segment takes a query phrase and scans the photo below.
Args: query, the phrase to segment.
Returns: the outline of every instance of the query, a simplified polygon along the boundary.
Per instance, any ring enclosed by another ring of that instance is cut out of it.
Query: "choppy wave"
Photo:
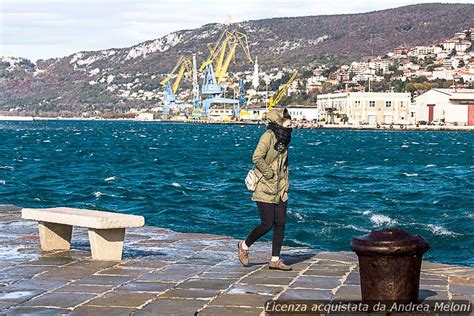
[[[126,122],[16,122],[0,124],[0,204],[15,204],[27,207],[43,207],[66,206],[106,210],[143,215],[147,224],[165,227],[180,231],[220,234],[243,238],[259,221],[258,210],[244,184],[245,175],[252,166],[252,153],[264,129],[258,126],[204,125]],[[303,245],[326,250],[350,250],[349,242],[352,236],[364,234],[376,229],[394,226],[425,236],[433,246],[426,255],[428,259],[451,263],[474,265],[471,251],[474,247],[472,206],[474,202],[474,167],[472,163],[474,133],[450,132],[409,132],[300,130],[294,129],[289,156],[290,183],[285,244]],[[261,240],[272,240],[270,233]]]

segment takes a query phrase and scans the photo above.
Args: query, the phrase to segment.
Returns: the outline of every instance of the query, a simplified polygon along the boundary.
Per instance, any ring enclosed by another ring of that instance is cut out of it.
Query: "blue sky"
[[[390,2],[361,0],[355,1],[313,0],[186,0],[30,0],[0,0],[0,56],[19,56],[34,59],[65,56],[81,50],[97,50],[110,48],[131,46],[150,39],[158,38],[171,32],[182,29],[196,28],[204,24],[216,22],[223,23],[229,21],[235,22],[272,17],[352,13],[365,12],[424,2],[438,2],[432,1],[395,0]],[[472,3],[473,1],[457,0],[459,1],[442,1],[456,3]]]

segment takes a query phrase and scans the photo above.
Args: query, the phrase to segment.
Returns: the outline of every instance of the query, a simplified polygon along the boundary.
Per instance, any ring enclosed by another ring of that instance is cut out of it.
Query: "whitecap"
[[[95,191],[93,195],[98,199],[103,195],[103,193],[99,191]]]
[[[182,187],[181,184],[177,183],[178,182],[174,182],[171,184],[173,187],[180,188]]]
[[[1,185],[5,185],[6,183],[6,181],[1,179],[0,178],[0,183]]]
[[[368,167],[364,168],[367,170],[379,169],[381,167],[377,166],[370,166]]]
[[[114,176],[110,177],[109,177],[104,180],[105,181],[107,182],[115,180],[117,178]]]
[[[403,173],[405,176],[410,177],[417,177],[418,175],[418,173]]]
[[[306,217],[302,214],[298,212],[294,211],[288,211],[288,215],[291,217],[297,218],[298,222],[303,222],[305,218]]]
[[[392,226],[396,224],[397,223],[396,220],[393,219],[388,216],[380,214],[375,214],[370,217],[370,220],[374,225],[379,226],[385,225],[388,226]]]
[[[241,145],[237,143],[236,145],[235,143],[235,147],[239,147]]]
[[[402,148],[409,148],[409,145],[403,144],[405,145],[401,145]]]
[[[438,143],[428,143],[428,145],[438,145]]]
[[[444,227],[440,225],[428,224],[427,226],[431,232],[435,235],[454,236],[456,236],[461,235],[461,234],[449,231],[449,230]]]
[[[416,142],[411,142],[411,144],[418,145],[420,143]]]
[[[14,168],[10,166],[0,166],[0,169],[11,170],[15,169]]]
[[[336,161],[336,164],[343,164],[347,163],[347,161]]]
[[[372,212],[368,210],[364,211],[361,213],[364,215],[370,215]]]
[[[363,228],[350,224],[351,225],[346,225],[342,227],[346,228],[362,232],[370,232],[370,230]]]
[[[437,165],[434,164],[430,164],[426,165],[426,167],[433,167]]]
[[[317,146],[323,143],[321,142],[315,142],[313,143],[308,143],[308,145]]]
[[[44,140],[43,143],[50,143],[52,141],[48,140]]]

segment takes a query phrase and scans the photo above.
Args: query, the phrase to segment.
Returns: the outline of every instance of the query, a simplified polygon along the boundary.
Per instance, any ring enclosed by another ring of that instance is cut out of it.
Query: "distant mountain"
[[[207,24],[197,29],[177,31],[159,39],[147,41],[132,47],[88,52],[79,52],[66,57],[39,61],[35,64],[20,58],[0,58],[0,110],[12,108],[41,112],[108,110],[125,110],[129,108],[150,106],[159,102],[160,78],[172,68],[179,55],[190,55],[195,52],[207,55],[207,44],[214,42],[222,31],[223,24]],[[252,55],[257,57],[264,71],[274,67],[296,68],[319,62],[325,63],[357,60],[365,56],[381,55],[400,45],[409,46],[431,44],[446,38],[457,32],[474,26],[474,4],[421,4],[359,14],[349,14],[265,19],[236,23],[228,27],[239,29],[247,34]],[[248,65],[244,67],[242,57],[238,57],[234,70],[252,69]]]

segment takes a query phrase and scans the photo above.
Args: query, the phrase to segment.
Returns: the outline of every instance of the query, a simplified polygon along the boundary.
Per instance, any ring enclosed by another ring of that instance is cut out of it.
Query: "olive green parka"
[[[262,135],[253,154],[252,161],[256,167],[263,175],[258,182],[251,198],[254,201],[270,203],[276,203],[288,201],[288,191],[289,187],[288,172],[288,148],[285,148],[282,153],[278,153],[274,146],[277,141],[275,134],[268,128]],[[271,109],[267,115],[267,121],[282,125],[283,121],[283,109]]]

